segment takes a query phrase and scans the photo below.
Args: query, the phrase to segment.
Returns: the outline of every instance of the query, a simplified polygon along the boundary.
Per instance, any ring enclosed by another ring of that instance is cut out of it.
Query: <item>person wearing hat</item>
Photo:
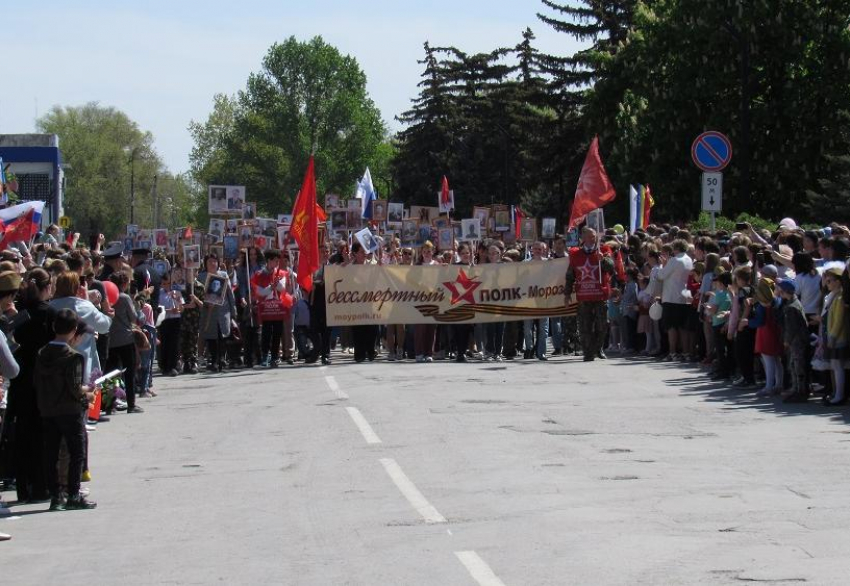
[[[830,370],[832,374],[833,391],[831,396],[824,397],[824,404],[828,406],[843,405],[846,401],[845,387],[846,375],[844,365],[850,355],[850,325],[848,325],[848,315],[843,298],[843,270],[839,267],[831,267],[825,271],[823,279],[829,292],[824,303],[824,311],[826,319],[822,325],[822,334],[825,339],[825,357],[829,362]]]
[[[153,287],[154,289],[151,293],[153,299],[158,299],[159,291],[159,276],[157,272],[153,270],[149,263],[151,251],[147,248],[133,248],[131,254],[131,266],[133,269],[133,281],[137,292]]]
[[[122,257],[124,248],[122,242],[112,242],[103,253],[104,266],[98,277],[100,281],[108,280],[111,275],[116,271],[120,269],[123,264],[123,259]]]
[[[11,350],[4,331],[8,326],[7,317],[15,312],[13,303],[21,284],[21,278],[16,271],[5,271],[0,274],[0,308],[3,314],[2,318],[5,322],[0,330],[0,374],[4,380],[8,381],[18,376],[20,368]],[[10,534],[0,533],[0,542],[11,538]],[[0,419],[5,421],[7,414],[0,410]],[[0,401],[2,401],[4,390],[0,387]]]
[[[775,283],[772,279],[764,277],[759,280],[754,293],[755,304],[753,321],[756,327],[756,334],[755,353],[760,355],[764,366],[766,380],[764,388],[756,394],[760,397],[769,397],[779,393],[783,388],[783,376],[782,357],[785,350],[782,346],[781,333],[776,313],[778,306],[775,296]]]
[[[28,313],[29,319],[15,328],[15,342],[19,345],[14,354],[20,368],[20,374],[12,379],[9,388],[7,420],[14,425],[15,440],[12,445],[14,455],[17,499],[21,502],[45,500],[49,498],[43,447],[43,433],[34,384],[35,363],[38,351],[53,338],[52,324],[55,314],[49,307],[47,303],[53,293],[50,275],[43,268],[37,267],[29,272],[16,300],[17,310]]]
[[[782,338],[789,364],[788,365],[791,378],[791,391],[783,395],[783,402],[790,403],[807,402],[809,395],[808,365],[806,349],[809,345],[809,337],[808,322],[801,303],[796,294],[797,283],[792,279],[783,278],[776,282],[776,286],[782,300],[781,312],[782,316]]]

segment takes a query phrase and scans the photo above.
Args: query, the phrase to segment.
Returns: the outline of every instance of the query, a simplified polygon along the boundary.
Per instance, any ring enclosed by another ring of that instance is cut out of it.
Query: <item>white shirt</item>
[[[674,257],[670,258],[667,263],[658,273],[657,277],[662,283],[662,303],[688,304],[689,300],[684,297],[682,293],[687,287],[689,273],[693,270],[693,260],[683,252]]]

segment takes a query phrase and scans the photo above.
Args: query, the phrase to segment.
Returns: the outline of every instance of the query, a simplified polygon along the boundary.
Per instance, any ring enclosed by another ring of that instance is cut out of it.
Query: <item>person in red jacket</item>
[[[569,249],[570,264],[566,277],[565,300],[568,304],[574,293],[578,303],[578,322],[584,357],[584,361],[592,361],[596,358],[607,358],[602,350],[607,330],[607,311],[606,302],[610,295],[610,280],[615,267],[612,249],[607,246],[599,246],[596,230],[586,227],[582,231],[582,246]]]
[[[266,266],[251,277],[251,282],[253,298],[259,302],[275,297],[279,298],[289,285],[286,281],[288,274],[279,268],[280,257],[281,253],[277,250],[267,250],[264,254],[266,262]],[[264,319],[262,325],[261,342],[262,361],[259,368],[276,368],[279,363],[280,349],[284,325],[283,320],[276,320]]]

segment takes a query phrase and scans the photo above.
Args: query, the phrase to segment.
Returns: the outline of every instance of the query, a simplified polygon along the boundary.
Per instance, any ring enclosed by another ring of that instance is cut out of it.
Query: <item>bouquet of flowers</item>
[[[89,384],[100,389],[102,396],[101,408],[106,411],[112,410],[116,399],[126,400],[126,394],[122,377],[122,371],[118,370],[113,371],[104,375],[100,369],[96,368],[92,370]]]

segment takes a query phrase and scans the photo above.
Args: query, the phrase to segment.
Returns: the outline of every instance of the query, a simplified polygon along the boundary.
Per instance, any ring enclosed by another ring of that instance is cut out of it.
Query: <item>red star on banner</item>
[[[591,264],[589,259],[587,259],[584,265],[578,268],[581,274],[579,278],[580,282],[586,282],[596,280],[598,279],[597,270],[598,270],[598,266],[594,264]]]
[[[473,295],[474,291],[482,284],[470,278],[460,268],[458,276],[455,282],[444,282],[443,285],[452,293],[451,306],[463,301],[473,304],[475,303]],[[464,292],[462,294],[459,290],[458,285],[462,287]]]

